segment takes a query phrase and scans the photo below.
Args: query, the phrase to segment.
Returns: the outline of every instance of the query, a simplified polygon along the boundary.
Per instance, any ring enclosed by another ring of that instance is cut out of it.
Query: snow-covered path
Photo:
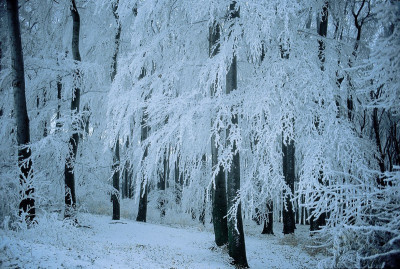
[[[205,229],[197,228],[176,228],[167,226],[145,223],[139,223],[131,220],[113,221],[107,216],[100,216],[88,214],[83,214],[79,217],[81,225],[90,225],[90,228],[84,227],[79,228],[64,224],[55,217],[46,218],[47,224],[19,233],[8,231],[0,230],[0,268],[149,268],[234,268],[230,263],[226,249],[216,248],[213,242],[213,235],[209,228]],[[251,268],[314,268],[319,259],[309,255],[303,245],[307,241],[306,232],[306,227],[298,227],[296,236],[281,236],[279,223],[275,229],[277,236],[268,236],[262,235],[251,224],[245,226],[246,234],[246,244],[248,261]]]

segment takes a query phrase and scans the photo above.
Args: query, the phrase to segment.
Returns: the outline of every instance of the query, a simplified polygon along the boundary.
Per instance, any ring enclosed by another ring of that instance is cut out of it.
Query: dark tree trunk
[[[64,218],[75,218],[76,199],[75,192],[75,179],[73,163],[74,163],[76,157],[79,140],[79,134],[76,130],[70,138],[69,143],[71,150],[70,154],[66,161],[64,174],[65,176],[65,209]],[[81,60],[79,49],[79,41],[80,23],[80,19],[78,11],[76,7],[75,0],[71,0],[72,2],[71,13],[73,20],[72,50],[73,58],[75,62],[80,62]],[[79,87],[75,86],[71,102],[71,109],[72,113],[79,113],[80,95],[80,91]],[[79,70],[76,70],[76,76],[80,77]]]
[[[2,47],[2,43],[0,40],[0,74],[2,70],[2,64],[3,52]],[[3,107],[0,107],[0,117],[2,117],[4,112],[3,111]],[[1,92],[4,90],[0,89],[0,94],[4,94]],[[1,25],[0,23],[0,27],[4,27]]]
[[[262,215],[266,215],[264,214],[261,212],[260,212],[259,208],[255,208],[255,213],[253,217],[253,221],[255,221],[257,225],[260,225],[263,218]]]
[[[226,219],[227,213],[227,202],[226,189],[225,172],[223,171],[223,167],[219,167],[219,171],[214,180],[214,186],[212,190],[212,215],[213,223],[215,238],[216,245],[219,246],[225,245],[228,241],[228,234],[227,217]],[[218,164],[217,155],[212,154],[212,159],[213,167]]]
[[[327,33],[328,19],[328,4],[327,1],[323,7],[321,21],[319,22],[318,33],[321,37],[326,37]],[[310,221],[310,231],[314,231],[319,230],[321,226],[325,225],[326,214],[322,213],[318,218],[311,216]],[[321,62],[321,70],[324,71],[325,55],[325,43],[323,40],[319,40],[319,58]],[[320,175],[318,180],[320,184],[323,184],[322,180],[324,172],[320,171]],[[347,101],[350,109],[351,105],[351,109],[348,110],[352,112],[352,100],[351,97]],[[316,128],[319,133],[319,118],[315,124]],[[313,214],[313,209],[310,209],[310,213]],[[351,114],[351,113],[347,117],[352,118]]]
[[[204,191],[203,200],[200,213],[199,218],[200,223],[203,225],[205,225],[206,211],[207,192],[205,188]]]
[[[378,150],[379,155],[377,159],[381,174],[382,173],[384,173],[385,169],[384,159],[385,155],[382,148],[380,133],[380,126],[378,114],[378,108],[374,108],[373,110],[372,117],[373,129],[375,137],[376,146]],[[378,179],[378,184],[382,186],[384,185],[384,182],[379,180]]]
[[[158,189],[161,191],[160,196],[158,202],[158,206],[160,210],[161,217],[165,217],[165,193],[167,180],[169,176],[169,156],[168,149],[165,149],[163,159],[162,170],[160,173],[158,185]]]
[[[295,167],[295,148],[293,139],[289,139],[288,141],[284,141],[284,138],[282,138],[283,165],[283,173],[286,185],[291,190],[291,194],[285,191],[283,194],[284,196],[284,206],[282,211],[283,229],[283,234],[293,234],[295,229],[295,216],[291,200],[291,197],[294,193]],[[289,48],[285,48],[282,43],[280,50],[281,50],[281,59],[289,59]]]
[[[84,130],[85,136],[87,136],[89,135],[90,117],[91,111],[90,113],[90,108],[88,104],[85,104],[83,108],[84,114],[83,112],[82,121],[82,129]],[[82,134],[81,137],[82,139]]]
[[[295,229],[295,216],[291,200],[291,197],[294,192],[295,168],[295,150],[294,141],[290,140],[282,143],[283,159],[283,171],[285,182],[290,190],[291,194],[285,192],[284,197],[285,201],[282,214],[283,214],[283,234],[293,234]]]
[[[129,197],[130,181],[131,181],[130,174],[130,163],[128,158],[125,162],[124,166],[124,170],[122,188],[122,198],[131,198]],[[126,150],[128,150],[129,146],[129,138],[127,138],[125,145]]]
[[[199,217],[199,221],[204,225],[205,225],[206,212],[207,196],[207,192],[206,188],[204,188],[203,193],[203,201]],[[207,159],[206,154],[203,154],[202,157],[201,161],[202,165],[202,173],[203,177],[206,177],[207,175],[206,166],[207,168]]]
[[[62,127],[61,123],[59,121],[61,116],[61,112],[62,92],[62,85],[61,78],[59,75],[57,78],[57,113],[56,117],[57,121],[56,124],[56,128],[59,129]]]
[[[37,110],[37,117],[39,117],[41,109],[45,107],[46,105],[46,91],[44,88],[43,93],[43,98],[41,101],[41,95],[42,94],[38,93],[37,98],[36,108]],[[47,137],[47,121],[45,118],[43,121],[43,137]],[[41,102],[42,100],[42,104]]]
[[[24,69],[24,65],[21,40],[20,27],[18,9],[18,0],[7,0],[7,8],[10,43],[11,49],[12,84],[14,99],[14,106],[17,129],[18,157],[18,165],[20,169],[20,183],[22,187],[21,196],[21,200],[19,206],[19,215],[25,216],[25,222],[29,225],[33,222],[36,215],[35,208],[34,188],[32,182],[32,169],[31,152],[28,146],[30,139],[29,120],[27,112],[25,90]]]
[[[133,198],[134,190],[134,186],[132,178],[133,177],[133,173],[130,169],[128,172],[129,183],[128,181],[128,198],[131,199]]]
[[[114,190],[111,198],[113,205],[113,211],[112,220],[120,220],[120,190],[119,186],[120,170],[120,165],[119,142],[119,135],[118,133],[115,148],[114,157],[113,172],[114,170],[113,179],[113,186]],[[115,43],[115,48],[112,60],[111,82],[114,82],[115,77],[117,73],[117,58],[119,50],[120,41],[121,25],[119,20],[119,16],[117,12],[119,1],[120,0],[116,0],[112,7],[113,14],[117,24],[117,29],[114,41]]]
[[[115,44],[115,48],[112,59],[111,76],[111,81],[113,82],[117,73],[117,59],[119,51],[120,41],[121,29],[121,25],[118,12],[117,11],[119,3],[119,0],[116,0],[112,7],[113,14],[117,25],[117,28],[114,39]]]
[[[139,206],[137,218],[136,220],[142,222],[146,222],[147,212],[147,202],[148,188],[147,183],[144,177],[141,180],[140,197],[139,202]],[[141,126],[141,140],[142,142],[146,140],[148,136],[149,127],[147,125],[147,115],[144,108]],[[147,146],[146,146],[143,158],[143,159],[147,158],[148,150]]]
[[[148,189],[147,185],[143,180],[141,184],[140,195],[139,205],[138,214],[136,220],[137,221],[142,222],[146,222],[147,214],[147,201]]]
[[[267,202],[266,207],[266,211],[264,214],[263,223],[264,223],[263,227],[262,234],[269,234],[273,235],[273,201],[271,200]],[[263,43],[262,45],[262,49],[260,58],[261,62],[264,61],[265,57],[265,47]],[[259,226],[260,222],[260,218],[259,215],[261,215],[261,211],[260,213],[257,207],[256,209],[256,221]],[[258,139],[257,138],[254,142],[254,146],[258,144]]]
[[[355,11],[353,6],[352,14],[354,18],[354,26],[356,27],[357,31],[356,41],[354,46],[353,53],[354,58],[356,58],[359,45],[361,38],[361,33],[362,27],[365,21],[370,15],[370,7],[369,0],[362,0],[361,4],[358,10],[359,11]],[[354,117],[354,103],[353,96],[352,92],[349,92],[347,100],[348,117],[350,121],[352,121]],[[328,4],[326,3],[324,7],[325,9],[326,7],[326,22],[328,19]],[[354,87],[350,76],[348,76],[349,83],[350,89]],[[352,63],[351,58],[349,61],[349,67],[351,68],[353,64]],[[365,7],[367,8],[367,12],[365,12],[361,13],[361,12],[364,8]],[[360,15],[364,15],[363,19]],[[366,5],[364,4],[369,3]],[[326,37],[326,32],[325,35]]]
[[[2,45],[3,45],[1,41],[0,42],[0,73],[2,70],[2,62],[3,54]],[[0,26],[2,26],[1,23]]]
[[[268,203],[267,201],[267,213],[265,214],[264,225],[263,229],[262,234],[274,234],[273,231],[273,201],[269,201]]]
[[[212,216],[215,238],[216,245],[219,246],[225,245],[228,241],[228,240],[227,211],[226,184],[225,177],[225,173],[222,166],[218,166],[218,172],[214,180],[214,183],[212,191]],[[209,30],[209,57],[214,57],[219,51],[220,27],[216,22]],[[215,143],[215,135],[212,135],[211,140],[212,168],[214,169],[218,164],[218,149]],[[213,85],[211,89],[211,96],[214,96],[215,88],[214,90],[215,85]]]
[[[114,157],[113,172],[114,170],[113,179],[113,189],[114,187],[113,193],[111,197],[113,205],[113,210],[112,219],[115,220],[119,220],[120,218],[120,203],[119,182],[120,174],[119,170],[120,164],[119,142],[119,136],[117,136],[117,139],[115,145]]]
[[[178,156],[174,166],[175,187],[176,203],[177,204],[179,205],[181,202],[183,186],[183,175],[180,171],[179,164],[179,156]]]
[[[302,216],[301,223],[301,224],[305,225],[309,225],[308,216],[308,212],[309,214],[308,208],[304,207],[301,207]],[[305,198],[304,194],[302,194],[301,199],[302,204],[306,203],[305,202]]]
[[[319,229],[319,222],[317,217],[316,219],[313,215],[310,219],[310,230],[311,232],[318,231]],[[310,209],[310,214],[312,215],[314,211],[313,209]]]
[[[236,214],[228,220],[228,244],[229,254],[233,259],[233,263],[239,266],[248,268],[248,265],[246,255],[244,234],[241,211],[241,202],[236,207],[236,203],[238,194],[240,191],[240,159],[239,152],[237,152],[237,148],[236,141],[233,141],[232,149],[233,157],[231,166],[227,173],[227,196],[228,208],[231,209],[236,208]],[[226,95],[237,89],[237,64],[236,55],[234,55],[226,77]],[[239,10],[235,9],[236,2],[234,1],[230,4],[229,13],[229,19],[232,21],[239,17]],[[234,114],[231,119],[232,125],[238,125],[238,116]],[[230,137],[230,127],[227,130],[227,137]]]
[[[319,21],[318,33],[320,36],[325,37],[327,36],[328,16],[328,3],[325,3],[324,7],[323,5],[322,16],[320,23]],[[325,59],[325,42],[322,40],[318,40],[319,46],[319,58],[321,62],[321,69],[324,70],[323,63],[324,65]]]

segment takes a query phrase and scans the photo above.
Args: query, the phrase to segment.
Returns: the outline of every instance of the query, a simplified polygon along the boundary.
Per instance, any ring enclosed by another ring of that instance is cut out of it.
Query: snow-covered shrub
[[[323,228],[318,234],[324,245],[331,253],[333,257],[326,260],[321,263],[322,267],[335,268],[350,268],[355,267],[360,268],[371,267],[375,268],[379,267],[396,268],[400,263],[400,172],[399,167],[393,172],[388,172],[382,175],[385,178],[386,186],[374,186],[369,192],[358,192],[357,196],[352,197],[360,202],[361,207],[353,208],[350,218],[333,225],[328,219],[328,225]],[[351,206],[346,210],[351,210]]]

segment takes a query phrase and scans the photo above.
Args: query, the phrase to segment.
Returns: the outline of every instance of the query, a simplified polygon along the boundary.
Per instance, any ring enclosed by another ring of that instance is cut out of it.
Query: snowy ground
[[[103,216],[88,214],[79,214],[79,221],[81,225],[91,227],[75,227],[58,220],[59,215],[55,214],[45,217],[46,225],[39,225],[35,228],[19,232],[0,230],[0,268],[234,268],[229,262],[227,250],[215,247],[213,240],[212,227],[175,227],[145,223],[139,223],[132,220],[111,221],[109,216]],[[275,236],[260,235],[261,227],[250,221],[245,223],[247,257],[250,268],[315,268],[319,260],[324,257],[322,253],[310,250],[305,246],[311,244],[308,234],[308,227],[297,225],[296,236],[283,236],[282,227],[279,223],[275,223]]]

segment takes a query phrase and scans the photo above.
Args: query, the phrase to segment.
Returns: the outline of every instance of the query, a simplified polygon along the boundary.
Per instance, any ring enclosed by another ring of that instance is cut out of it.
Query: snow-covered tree
[[[36,215],[34,187],[33,180],[32,169],[31,150],[28,144],[30,143],[30,130],[26,102],[23,52],[21,38],[18,5],[18,1],[10,1],[7,1],[8,26],[11,50],[11,68],[12,84],[14,100],[14,112],[16,120],[16,134],[18,149],[18,166],[20,170],[19,177],[21,188],[21,195],[19,207],[19,213],[25,222],[29,225],[34,221]]]
[[[25,1],[20,7],[22,46],[25,62],[27,111],[30,121],[33,174],[37,208],[46,211],[63,208],[64,184],[61,174],[67,159],[68,168],[75,173],[77,209],[111,214],[110,194],[118,202],[122,182],[122,198],[133,197],[134,208],[130,208],[139,221],[181,218],[208,223],[207,218],[213,218],[216,245],[229,244],[230,253],[236,263],[247,266],[241,220],[256,217],[272,227],[272,211],[284,221],[284,233],[294,233],[295,209],[306,213],[315,241],[320,240],[333,254],[326,263],[329,267],[378,266],[398,255],[397,208],[399,154],[399,28],[399,1],[346,0],[342,1],[311,0],[285,1],[139,0],[75,1],[80,18],[80,63],[70,41],[74,36],[69,1]],[[0,138],[0,176],[7,182],[0,189],[0,201],[13,201],[11,205],[2,205],[3,217],[14,214],[12,208],[16,206],[18,185],[13,180],[19,173],[15,165],[18,148],[10,88],[11,61],[5,57],[12,46],[2,39],[0,46],[1,65]],[[76,102],[79,87],[81,111],[71,112],[70,102]],[[241,241],[239,255],[231,248],[233,236]],[[79,138],[79,147],[70,161],[71,153]]]

